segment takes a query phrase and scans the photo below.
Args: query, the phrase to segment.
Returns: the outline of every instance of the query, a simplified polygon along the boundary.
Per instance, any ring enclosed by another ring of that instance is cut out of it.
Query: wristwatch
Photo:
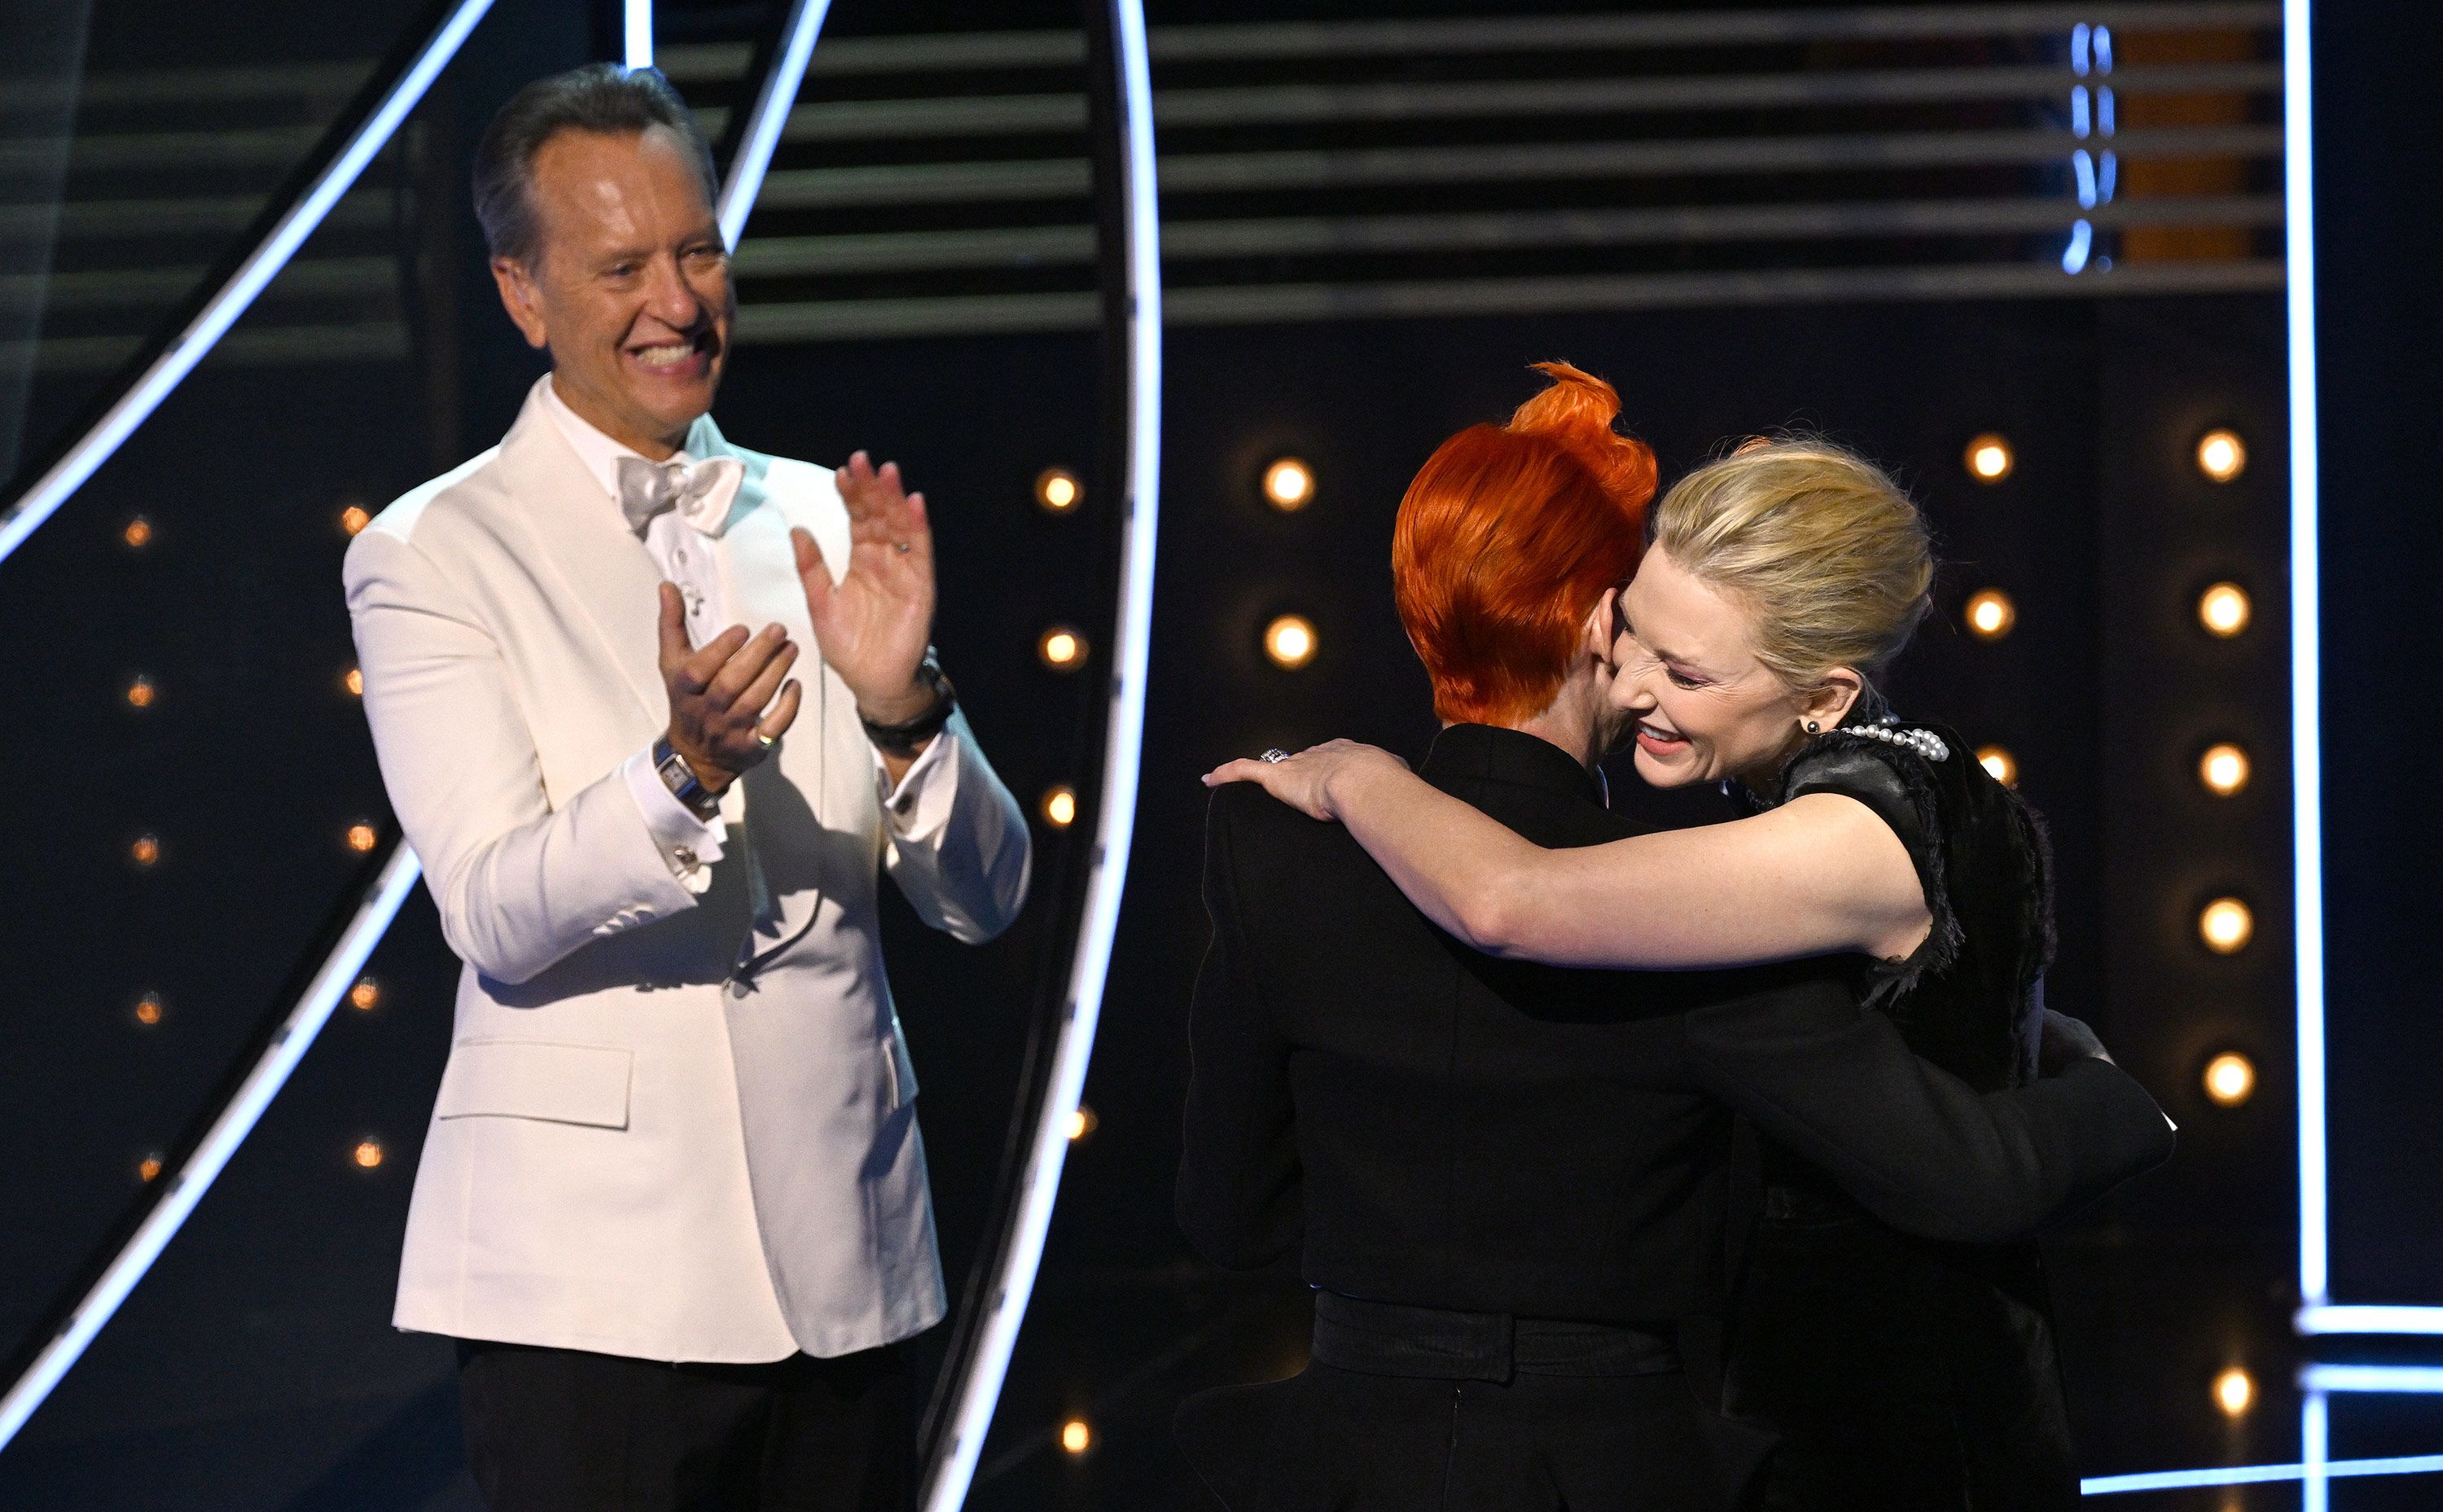
[[[915,679],[934,695],[930,706],[911,720],[896,724],[882,724],[859,715],[862,725],[872,743],[887,755],[905,757],[913,756],[923,744],[940,733],[957,705],[954,686],[929,652],[916,670]]]
[[[708,823],[719,814],[720,794],[707,790],[665,735],[657,739],[652,749],[652,759],[657,774],[675,798],[701,821]]]

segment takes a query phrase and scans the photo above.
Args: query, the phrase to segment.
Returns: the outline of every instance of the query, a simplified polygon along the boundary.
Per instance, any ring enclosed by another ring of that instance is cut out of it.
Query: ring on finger
[[[1289,753],[1279,748],[1269,748],[1261,754],[1260,759],[1269,764],[1277,764],[1289,759]]]
[[[755,733],[755,738],[760,748],[769,750],[778,744],[778,737],[766,733],[759,729]]]

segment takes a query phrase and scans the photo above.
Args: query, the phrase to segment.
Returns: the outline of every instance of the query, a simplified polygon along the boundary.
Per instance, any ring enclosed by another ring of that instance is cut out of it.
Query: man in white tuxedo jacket
[[[505,307],[552,364],[501,445],[392,503],[351,545],[345,575],[369,715],[389,792],[463,969],[452,1048],[414,1183],[395,1322],[458,1339],[469,1461],[494,1512],[912,1505],[912,1390],[899,1345],[946,1311],[910,1071],[885,975],[876,918],[881,870],[930,924],[972,943],[1004,929],[1025,899],[1030,844],[1023,814],[987,763],[928,648],[934,584],[925,501],[859,456],[837,473],[731,446],[707,415],[728,349],[733,304],[703,137],[660,76],[600,65],[529,85],[494,121],[476,156],[476,196]]]

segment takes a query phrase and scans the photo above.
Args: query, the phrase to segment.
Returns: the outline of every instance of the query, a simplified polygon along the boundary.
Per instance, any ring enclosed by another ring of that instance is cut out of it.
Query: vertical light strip
[[[2329,1501],[2328,1478],[2337,1467],[2328,1464],[2329,1443],[2328,1401],[2324,1392],[2310,1388],[2305,1394],[2302,1408],[2303,1512],[2328,1512]]]
[[[0,1401],[0,1449],[6,1447],[91,1343],[171,1241],[287,1080],[358,975],[421,873],[417,856],[403,841],[395,845],[372,889],[262,1055],[179,1169],[156,1178],[169,1182],[156,1204],[51,1340]]]
[[[1157,530],[1161,408],[1161,297],[1150,81],[1141,0],[1110,0],[1116,62],[1129,354],[1123,554],[1100,810],[1085,910],[1073,960],[1066,1011],[1018,1201],[1019,1211],[967,1376],[961,1384],[944,1448],[924,1489],[923,1512],[956,1512],[968,1490],[1035,1284],[1068,1148],[1067,1123],[1078,1106],[1101,1006],[1127,872],[1139,779]]]
[[[82,485],[189,373],[270,282],[378,154],[490,7],[492,0],[461,0],[338,155],[290,208],[224,285],[83,438],[0,517],[0,560],[4,560]]]
[[[654,63],[653,8],[651,0],[622,0],[622,60],[625,67],[634,70],[652,67]]]
[[[828,11],[830,0],[795,0],[778,51],[761,84],[720,195],[717,214],[726,246],[735,251],[790,116]]]
[[[2320,581],[2315,310],[2313,151],[2309,0],[2284,0],[2285,226],[2286,229],[2290,487],[2289,573],[2291,657],[2296,1033],[2298,1068],[2299,1254],[2302,1320],[2329,1302],[2323,869],[2321,798]]]

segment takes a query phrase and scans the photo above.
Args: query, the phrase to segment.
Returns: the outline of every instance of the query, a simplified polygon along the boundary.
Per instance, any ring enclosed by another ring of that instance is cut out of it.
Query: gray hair
[[[610,136],[640,134],[656,126],[670,129],[687,145],[704,181],[708,202],[717,199],[718,190],[709,143],[686,102],[657,69],[629,70],[615,63],[595,63],[531,82],[519,91],[490,121],[476,149],[472,172],[473,206],[490,254],[529,266],[539,248],[540,231],[532,187],[532,162],[547,141],[565,130]]]

